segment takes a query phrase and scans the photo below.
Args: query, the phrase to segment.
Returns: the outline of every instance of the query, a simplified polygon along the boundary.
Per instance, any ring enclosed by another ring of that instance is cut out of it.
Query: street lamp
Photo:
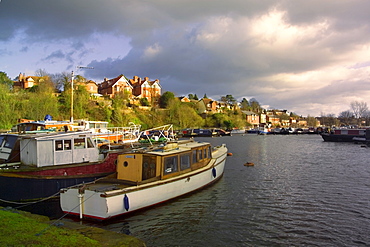
[[[71,114],[70,121],[72,124],[73,122],[73,100],[74,96],[73,98],[74,88],[74,71],[72,71],[71,82],[71,111],[70,116]],[[92,67],[88,67],[80,66],[75,67],[78,69],[95,69]]]

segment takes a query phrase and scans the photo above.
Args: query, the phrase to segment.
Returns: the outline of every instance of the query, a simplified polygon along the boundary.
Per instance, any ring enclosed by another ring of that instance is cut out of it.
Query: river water
[[[250,134],[227,137],[207,138],[198,138],[216,145],[225,143],[232,155],[227,158],[224,176],[214,185],[192,194],[130,216],[101,223],[85,221],[82,224],[100,227],[107,230],[129,234],[145,241],[148,247],[165,246],[370,246],[370,166],[369,162],[370,150],[360,145],[349,143],[337,143],[323,142],[320,135],[269,135],[265,136]],[[252,162],[255,166],[243,166],[247,162]],[[71,220],[69,217],[62,220]]]

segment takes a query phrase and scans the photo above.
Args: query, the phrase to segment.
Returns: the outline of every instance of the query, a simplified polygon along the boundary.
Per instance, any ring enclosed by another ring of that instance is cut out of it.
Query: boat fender
[[[213,177],[216,178],[216,170],[213,166],[212,173]]]
[[[228,155],[226,156],[230,156],[234,155],[230,152],[226,154]]]
[[[125,194],[123,201],[124,201],[124,207],[127,212],[129,209],[129,199],[127,195]]]

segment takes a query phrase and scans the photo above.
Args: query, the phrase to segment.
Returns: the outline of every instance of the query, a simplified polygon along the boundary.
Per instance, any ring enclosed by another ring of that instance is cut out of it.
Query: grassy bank
[[[141,247],[146,245],[143,242],[133,237],[122,234],[104,230],[99,228],[87,227],[76,223],[64,222],[58,222],[58,224],[54,224],[45,216],[35,215],[30,213],[7,208],[0,208],[0,246],[62,246],[75,247],[87,246],[91,247],[106,246],[114,246]]]

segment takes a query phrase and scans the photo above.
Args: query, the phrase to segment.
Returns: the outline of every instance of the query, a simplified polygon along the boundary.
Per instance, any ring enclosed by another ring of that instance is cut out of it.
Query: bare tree
[[[355,117],[359,119],[363,117],[366,112],[368,111],[368,107],[366,102],[364,102],[352,101],[350,104],[352,110]]]
[[[345,111],[344,111],[340,113],[338,117],[345,125],[349,125],[354,116],[354,114],[349,110]]]

